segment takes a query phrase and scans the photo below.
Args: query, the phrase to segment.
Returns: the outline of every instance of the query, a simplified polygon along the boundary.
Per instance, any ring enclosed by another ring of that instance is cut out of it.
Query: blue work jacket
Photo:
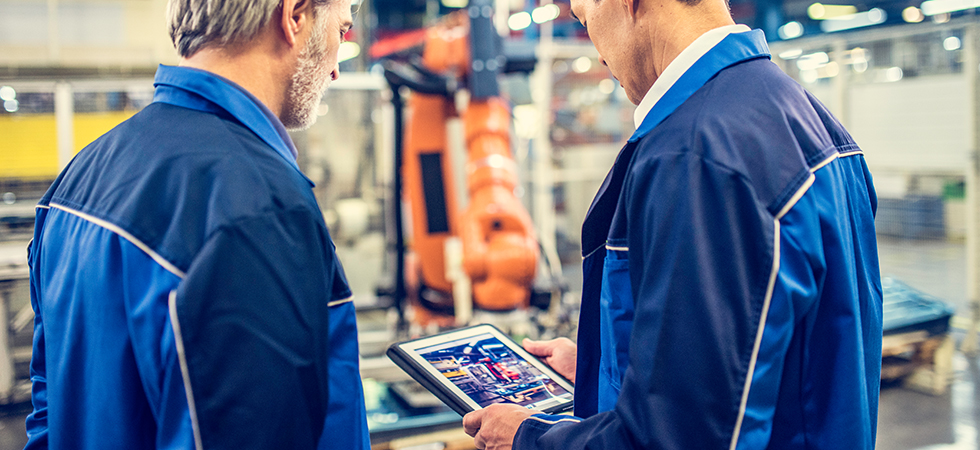
[[[64,170],[38,204],[33,242],[28,248],[31,271],[31,301],[35,312],[34,345],[31,372],[34,411],[27,417],[28,448],[89,449],[369,449],[369,443],[359,371],[354,308],[344,274],[308,180],[297,167],[291,141],[277,118],[251,94],[228,80],[201,70],[160,66],[153,103],[82,150]]]
[[[688,69],[655,105],[619,156],[596,197],[583,224],[584,284],[579,328],[574,417],[537,415],[525,420],[515,438],[514,449],[758,449],[857,450],[874,449],[881,356],[881,291],[874,226],[876,198],[861,150],[825,107],[771,63],[762,31],[729,34]]]

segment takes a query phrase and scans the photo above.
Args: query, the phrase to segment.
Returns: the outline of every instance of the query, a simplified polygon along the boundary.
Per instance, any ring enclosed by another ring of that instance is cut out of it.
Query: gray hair
[[[263,26],[267,24],[281,4],[281,0],[169,0],[167,10],[167,18],[170,36],[180,56],[186,58],[211,45],[223,46],[233,43],[246,42],[257,35]],[[312,0],[315,6],[323,6],[332,0]]]

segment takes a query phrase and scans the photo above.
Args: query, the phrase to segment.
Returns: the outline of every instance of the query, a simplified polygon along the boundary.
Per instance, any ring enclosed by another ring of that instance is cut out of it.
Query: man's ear
[[[290,47],[296,46],[298,41],[297,38],[304,28],[310,26],[312,17],[313,10],[312,6],[313,0],[282,0],[281,13],[281,24],[284,37]]]

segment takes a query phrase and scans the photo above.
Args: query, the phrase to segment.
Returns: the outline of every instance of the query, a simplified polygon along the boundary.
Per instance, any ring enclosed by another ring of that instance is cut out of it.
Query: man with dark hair
[[[862,151],[825,107],[771,63],[764,34],[733,23],[724,0],[571,0],[572,10],[586,28],[599,54],[637,108],[634,118],[637,130],[624,147],[595,198],[583,225],[584,285],[577,341],[525,342],[526,347],[575,382],[575,416],[542,416],[513,405],[494,405],[464,416],[464,426],[480,449],[662,449],[733,450],[752,449],[865,450],[875,446],[881,351],[881,289],[874,228],[876,197]]]
[[[159,67],[153,104],[83,149],[57,179],[38,205],[34,236],[29,248],[32,302],[36,317],[31,370],[34,412],[27,418],[28,448],[118,449],[369,449],[351,294],[309,181],[298,169],[295,148],[285,130],[309,127],[326,86],[338,76],[337,51],[352,23],[351,0],[171,0],[167,10],[171,36],[181,57],[180,67]]]

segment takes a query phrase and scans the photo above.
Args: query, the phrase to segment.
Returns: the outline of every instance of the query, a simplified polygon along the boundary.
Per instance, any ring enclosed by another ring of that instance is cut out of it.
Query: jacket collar
[[[211,113],[225,111],[254,133],[274,150],[288,164],[303,176],[312,187],[313,182],[303,175],[298,166],[296,159],[297,152],[293,143],[279,119],[260,101],[250,93],[232,81],[212,73],[192,68],[160,65],[154,81],[155,92],[153,101]]]
[[[771,56],[762,30],[753,30],[745,32],[729,34],[689,67],[663,95],[646,116],[639,127],[628,141],[635,142],[650,132],[692,95],[719,72],[725,68],[746,60]]]

